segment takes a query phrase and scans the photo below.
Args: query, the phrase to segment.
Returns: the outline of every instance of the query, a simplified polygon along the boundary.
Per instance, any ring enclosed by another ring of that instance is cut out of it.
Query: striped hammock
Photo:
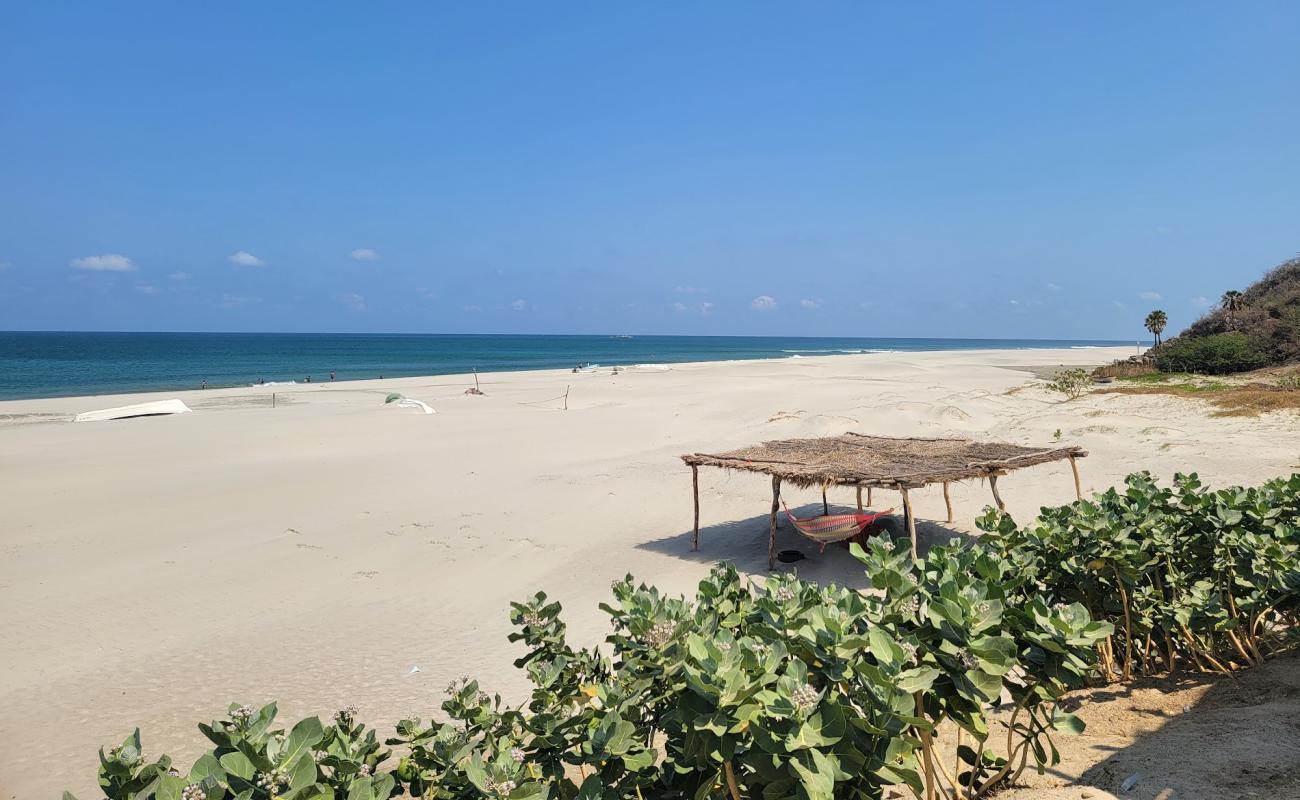
[[[791,524],[804,536],[820,545],[820,551],[824,552],[826,545],[847,540],[859,535],[866,527],[882,517],[888,516],[894,512],[892,508],[882,512],[855,514],[824,515],[805,519],[797,518],[782,501]]]

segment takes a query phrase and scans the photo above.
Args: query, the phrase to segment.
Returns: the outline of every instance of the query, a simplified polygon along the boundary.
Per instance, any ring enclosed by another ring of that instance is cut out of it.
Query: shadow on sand
[[[702,563],[733,562],[740,571],[757,575],[768,574],[767,561],[770,515],[765,514],[700,527],[699,551],[691,550],[693,531],[689,530],[638,544],[638,548]],[[777,550],[799,550],[806,558],[791,564],[778,562],[773,573],[794,572],[804,579],[820,583],[834,583],[862,589],[868,585],[860,564],[848,551],[847,543],[828,545],[823,552],[818,544],[804,537],[795,530],[782,510],[778,515]],[[918,547],[922,555],[934,544],[945,544],[954,538],[971,542],[975,537],[941,523],[917,518]],[[790,508],[797,517],[810,517],[823,513],[820,502]],[[853,513],[855,508],[831,504],[830,513]]]
[[[1292,651],[1234,676],[1192,675],[1138,681],[1128,686],[1109,686],[1075,694],[1070,699],[1079,703],[1079,714],[1088,725],[1084,738],[1093,753],[1110,753],[1084,770],[1076,785],[1097,787],[1119,795],[1120,785],[1136,774],[1136,784],[1122,797],[1140,800],[1151,798],[1300,798],[1300,653]]]

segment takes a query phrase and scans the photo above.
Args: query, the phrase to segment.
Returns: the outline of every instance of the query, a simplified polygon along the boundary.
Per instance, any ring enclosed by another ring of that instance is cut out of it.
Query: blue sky
[[[8,3],[0,36],[0,329],[629,333],[1138,338],[1146,310],[1165,308],[1176,331],[1226,288],[1241,287],[1300,248],[1300,3],[384,3]]]

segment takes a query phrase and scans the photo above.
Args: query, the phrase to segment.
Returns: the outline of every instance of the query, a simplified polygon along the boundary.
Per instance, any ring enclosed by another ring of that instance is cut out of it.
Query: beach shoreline
[[[678,456],[771,440],[860,432],[892,436],[956,436],[1031,445],[1078,444],[1091,453],[1081,464],[1084,492],[1108,488],[1135,470],[1198,472],[1210,485],[1249,484],[1292,471],[1300,438],[1294,415],[1218,419],[1196,401],[1162,396],[1092,395],[1070,402],[1032,383],[1028,367],[1095,365],[1133,353],[1123,349],[939,351],[675,364],[667,372],[582,373],[555,370],[479,373],[484,396],[466,395],[472,374],[242,389],[0,401],[0,501],[7,519],[0,536],[0,675],[0,789],[16,797],[93,792],[97,748],[141,727],[147,751],[191,759],[202,739],[194,724],[220,715],[228,702],[278,702],[287,719],[355,704],[387,734],[400,718],[434,715],[447,681],[469,673],[514,702],[525,688],[508,635],[507,604],[542,590],[563,603],[573,643],[597,645],[608,630],[597,603],[608,600],[609,583],[630,573],[673,594],[687,592],[721,559],[756,577],[765,576],[770,486],[758,476],[702,471],[700,551],[691,552],[691,477]],[[922,544],[975,534],[973,519],[991,499],[986,484],[972,481],[951,486],[957,522],[946,525],[939,486],[913,493]],[[1003,479],[1000,490],[1018,521],[1075,496],[1068,464],[1034,466]],[[181,394],[193,414],[78,424],[63,422],[73,413]],[[802,548],[801,578],[863,585],[861,569],[843,550]],[[435,416],[383,404],[389,391],[430,403]],[[820,492],[790,490],[791,509],[820,507]],[[831,491],[831,503],[847,507],[853,492]],[[779,546],[802,546],[782,525]],[[897,505],[897,495],[879,491],[877,505]],[[568,410],[557,401],[569,386]]]

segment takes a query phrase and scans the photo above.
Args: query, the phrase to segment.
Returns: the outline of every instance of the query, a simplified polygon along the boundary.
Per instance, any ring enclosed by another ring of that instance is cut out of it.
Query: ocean
[[[1056,340],[672,336],[383,334],[121,333],[109,332],[0,332],[0,400],[199,388],[204,380],[210,388],[250,385],[260,380],[275,382],[327,381],[332,370],[338,380],[482,372],[575,367],[579,363],[614,365],[792,357],[882,351],[919,351],[1120,346],[1131,342]]]

